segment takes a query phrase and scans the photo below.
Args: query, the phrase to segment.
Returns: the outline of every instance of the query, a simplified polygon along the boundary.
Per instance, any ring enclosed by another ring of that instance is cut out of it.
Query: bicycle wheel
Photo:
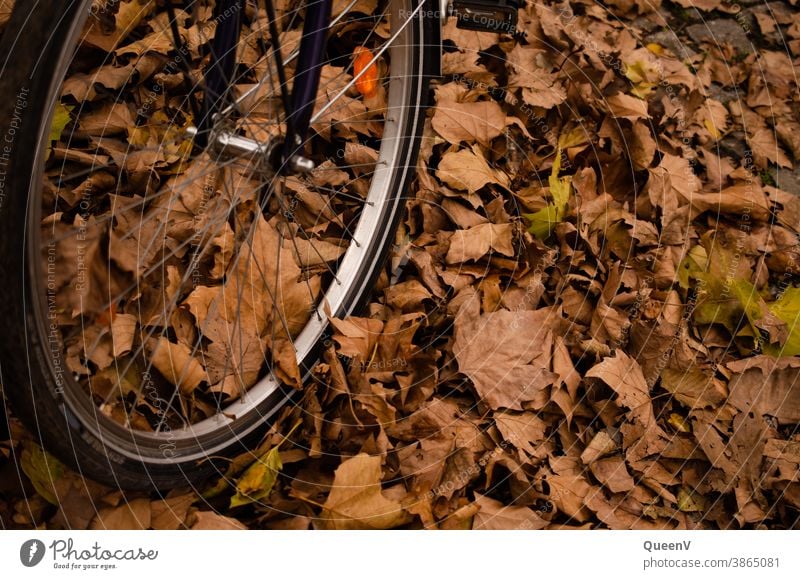
[[[242,452],[274,414],[300,390],[316,359],[330,316],[344,316],[359,307],[379,273],[403,207],[402,194],[413,176],[427,85],[421,65],[425,43],[423,19],[415,18],[416,0],[336,0],[309,137],[298,149],[316,168],[295,174],[265,160],[286,129],[286,101],[278,73],[291,85],[305,10],[298,2],[275,5],[278,42],[270,34],[264,2],[244,4],[228,84],[211,98],[223,98],[203,140],[192,138],[198,113],[210,101],[201,79],[225,55],[212,55],[211,39],[228,17],[224,3],[186,2],[171,13],[153,0],[102,2],[87,0],[67,4],[44,2],[15,11],[3,37],[2,89],[17,98],[2,105],[7,115],[0,217],[1,307],[7,326],[0,342],[4,390],[14,410],[53,453],[91,478],[125,489],[166,489],[207,477],[218,469],[215,458]]]

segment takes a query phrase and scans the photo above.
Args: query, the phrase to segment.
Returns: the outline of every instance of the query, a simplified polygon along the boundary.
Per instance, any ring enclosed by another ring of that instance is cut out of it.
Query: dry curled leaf
[[[192,356],[192,352],[186,345],[173,343],[164,337],[160,337],[152,346],[150,356],[153,364],[158,371],[173,384],[181,389],[185,393],[190,393],[204,381],[208,379],[207,375],[201,363]]]
[[[233,518],[224,516],[212,511],[198,511],[189,517],[192,521],[190,529],[195,530],[213,530],[217,531],[224,530],[245,530],[247,527],[240,522]]]
[[[441,181],[454,188],[472,193],[477,191],[488,184],[496,184],[507,188],[510,183],[507,175],[500,170],[490,167],[479,148],[474,147],[455,152],[449,152],[445,154],[439,164],[436,174]]]
[[[500,502],[485,496],[476,493],[475,502],[480,508],[473,518],[472,529],[479,530],[536,530],[546,528],[550,523],[529,508],[517,506],[507,506]]]
[[[381,457],[359,454],[342,462],[336,471],[333,486],[324,505],[319,525],[326,529],[385,529],[399,526],[408,520],[398,501],[386,498],[381,490]]]
[[[515,254],[512,242],[512,224],[503,224],[483,223],[465,230],[456,231],[451,238],[447,254],[445,259],[448,264],[479,260],[492,250],[510,258]]]
[[[554,314],[548,309],[533,311],[513,312],[502,310],[482,315],[477,315],[477,308],[472,301],[464,305],[457,316],[453,349],[459,371],[470,379],[479,397],[492,409],[503,408],[521,410],[527,407],[540,409],[549,399],[549,388],[559,376],[549,370],[548,331],[548,318]]]
[[[497,103],[490,101],[464,103],[448,100],[438,102],[432,121],[432,125],[436,132],[449,142],[455,144],[474,141],[487,148],[493,139],[500,135],[505,127],[506,115]]]

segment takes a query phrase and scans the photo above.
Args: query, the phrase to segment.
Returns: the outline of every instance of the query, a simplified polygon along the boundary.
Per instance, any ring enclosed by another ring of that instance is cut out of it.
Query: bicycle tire
[[[86,10],[86,2],[60,3],[42,0],[24,8],[15,10],[0,43],[6,57],[0,70],[0,86],[5,94],[23,95],[16,99],[5,99],[0,105],[0,135],[11,139],[1,151],[4,174],[0,198],[0,273],[4,282],[0,288],[0,312],[7,324],[0,340],[0,381],[14,411],[48,450],[85,476],[119,488],[163,491],[197,482],[224,471],[225,458],[246,451],[268,426],[270,418],[297,394],[296,389],[280,388],[257,406],[187,452],[156,460],[140,454],[122,454],[106,441],[107,433],[89,428],[65,394],[65,389],[54,369],[41,310],[41,293],[36,280],[37,257],[31,254],[31,207],[36,197],[42,168],[34,165],[48,135],[60,71],[54,70]],[[380,272],[404,208],[402,195],[412,180],[422,127],[428,80],[422,67],[428,24],[419,19],[409,26],[413,45],[408,107],[414,112],[405,116],[405,125],[399,129],[403,143],[401,155],[405,161],[392,175],[391,202],[380,208],[379,228],[370,239],[369,260],[364,261],[335,315],[341,317],[357,310],[364,302]],[[306,372],[315,364],[319,350],[318,343],[299,364]]]

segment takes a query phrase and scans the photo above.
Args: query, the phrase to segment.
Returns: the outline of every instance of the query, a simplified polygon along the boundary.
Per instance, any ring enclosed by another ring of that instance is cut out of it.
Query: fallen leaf
[[[199,360],[193,357],[190,349],[186,345],[170,342],[166,337],[160,337],[151,345],[150,358],[155,368],[168,380],[186,394],[191,393],[201,382],[209,380]]]
[[[381,491],[381,459],[377,456],[370,456],[362,453],[351,458],[344,460],[336,470],[333,486],[324,505],[320,520],[321,527],[327,529],[384,529],[396,527],[407,521],[399,503],[384,496]]]
[[[635,486],[635,482],[628,471],[625,462],[622,457],[613,457],[596,461],[591,464],[591,471],[594,476],[599,482],[613,493],[628,492],[632,490]]]
[[[719,406],[727,397],[727,389],[722,381],[696,367],[692,368],[672,368],[668,367],[661,372],[661,386],[673,395],[679,402],[692,409]]]
[[[138,318],[131,314],[116,314],[111,323],[111,334],[113,346],[113,353],[114,357],[121,356],[131,351],[134,341]]]
[[[657,425],[649,389],[639,364],[622,351],[618,349],[613,357],[608,357],[587,371],[586,376],[601,379],[617,394],[619,404],[627,408],[630,422],[623,427],[624,442],[629,460],[638,459],[663,451],[666,444],[667,437],[661,428]]]
[[[519,506],[508,506],[494,499],[475,493],[475,503],[481,508],[474,516],[472,530],[534,530],[545,529],[550,522],[542,518],[530,508]]]
[[[549,185],[549,192],[553,199],[553,202],[537,212],[530,214],[523,214],[523,217],[527,218],[530,224],[528,230],[541,240],[548,239],[556,225],[563,220],[569,200],[571,189],[572,176],[560,177],[562,148],[560,144],[556,151],[556,155],[548,181]]]
[[[767,306],[772,314],[785,323],[789,334],[784,343],[779,345],[765,344],[764,351],[770,355],[779,356],[800,356],[800,288],[790,287],[783,292],[778,300],[767,304]]]
[[[459,312],[455,324],[455,339],[453,347],[459,370],[471,380],[480,398],[492,409],[504,408],[522,411],[528,404],[540,409],[549,399],[549,387],[558,379],[558,375],[549,370],[549,352],[547,348],[548,319],[554,314],[550,309],[516,312],[502,310],[478,316],[474,306],[465,305]]]
[[[114,29],[109,32],[105,32],[99,19],[92,15],[89,19],[87,26],[82,37],[82,41],[90,45],[108,52],[112,52],[142,21],[151,11],[155,5],[155,0],[131,0],[126,2],[116,2],[114,18]],[[108,5],[109,12],[113,6]]]
[[[455,144],[474,141],[487,148],[493,139],[500,135],[505,127],[506,116],[498,104],[492,101],[468,102],[464,103],[450,100],[446,100],[438,102],[432,121],[433,129],[450,143]]]
[[[33,485],[38,494],[54,505],[58,505],[59,501],[54,491],[54,483],[64,475],[64,467],[60,462],[37,445],[30,443],[23,448],[20,464],[23,471]]]
[[[330,322],[335,330],[333,338],[340,346],[339,350],[342,355],[350,357],[360,357],[362,361],[370,359],[384,326],[383,321],[367,318],[360,318],[351,316],[343,320],[335,318],[330,318]]]
[[[52,120],[50,132],[48,138],[48,154],[51,150],[51,143],[60,140],[62,133],[66,126],[71,120],[70,114],[74,107],[62,105],[59,101],[56,105]]]
[[[537,453],[537,445],[545,440],[545,435],[548,425],[534,413],[526,412],[521,414],[506,412],[494,414],[495,424],[505,440],[521,451],[527,452],[531,457]]]
[[[634,121],[641,119],[648,118],[647,102],[643,99],[634,97],[620,92],[606,99],[605,102],[610,113],[617,118],[625,118]]]
[[[280,472],[283,467],[277,445],[255,461],[238,480],[236,486],[236,493],[231,499],[230,507],[232,508],[259,501],[269,496]]]
[[[800,419],[800,390],[797,386],[800,375],[800,362],[796,357],[779,358],[760,355],[728,363],[727,368],[734,373],[729,382],[729,402],[742,412],[752,412],[775,417],[780,424],[797,423]]]
[[[597,460],[613,452],[617,449],[617,445],[605,430],[601,430],[594,435],[592,439],[581,454],[581,459],[584,464],[590,465]]]
[[[151,528],[152,512],[150,500],[145,498],[138,498],[122,504],[116,507],[101,509],[93,521],[90,527],[93,530],[143,530]]]
[[[191,494],[183,494],[185,495],[169,496],[167,498],[156,500],[151,503],[151,527],[156,530],[176,530],[180,528],[185,528],[185,522],[191,505],[198,499],[197,495]]]
[[[212,511],[196,511],[193,516],[194,521],[191,525],[191,530],[212,530],[216,531],[225,530],[244,530],[248,529],[245,525],[235,519],[221,515]]]
[[[512,224],[505,224],[486,223],[477,225],[468,229],[456,231],[451,238],[446,260],[448,264],[479,260],[492,250],[508,257],[514,257],[514,250],[512,242]]]
[[[507,188],[510,183],[507,175],[499,170],[491,168],[485,158],[474,144],[471,149],[465,149],[455,152],[449,152],[445,154],[439,164],[436,174],[441,181],[456,189],[468,191],[470,193],[476,192],[487,184],[497,184]]]

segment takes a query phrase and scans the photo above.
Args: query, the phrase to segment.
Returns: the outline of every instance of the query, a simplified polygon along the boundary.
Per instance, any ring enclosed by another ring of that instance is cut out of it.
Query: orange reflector
[[[99,314],[96,321],[100,325],[106,326],[111,324],[116,316],[117,312],[117,303],[112,303],[110,307]]]
[[[378,91],[378,70],[377,63],[370,64],[373,58],[373,54],[367,49],[363,47],[356,47],[354,51],[354,60],[353,64],[354,76],[358,76],[362,71],[367,70],[358,79],[355,84],[358,91],[364,96],[369,98],[375,96]]]

